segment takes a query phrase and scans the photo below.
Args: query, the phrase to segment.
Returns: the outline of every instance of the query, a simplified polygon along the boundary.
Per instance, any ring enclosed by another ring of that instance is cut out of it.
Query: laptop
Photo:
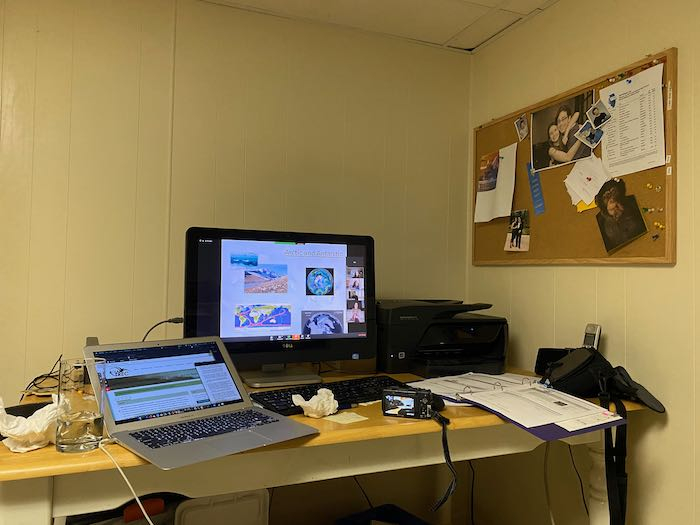
[[[105,358],[106,363],[99,382],[97,370],[90,370],[91,381],[96,391],[104,387],[104,421],[109,436],[128,449],[160,468],[166,470],[317,433],[317,429],[264,409],[254,406],[220,338],[216,336],[149,342],[87,346],[83,349],[85,357]]]

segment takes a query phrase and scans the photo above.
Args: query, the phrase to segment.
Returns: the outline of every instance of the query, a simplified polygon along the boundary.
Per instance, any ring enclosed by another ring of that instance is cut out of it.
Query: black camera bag
[[[558,390],[580,397],[598,397],[602,407],[608,409],[611,402],[615,405],[617,412],[621,417],[626,418],[626,408],[620,399],[627,399],[639,402],[658,412],[665,412],[664,406],[642,386],[632,380],[628,372],[621,366],[613,367],[609,361],[593,347],[583,347],[572,350],[566,355],[548,366],[541,382],[549,385]],[[617,427],[614,441],[611,428],[604,429],[605,455],[605,466],[610,518],[610,525],[624,525],[626,512],[627,486],[627,475],[625,467],[626,455],[626,425]]]

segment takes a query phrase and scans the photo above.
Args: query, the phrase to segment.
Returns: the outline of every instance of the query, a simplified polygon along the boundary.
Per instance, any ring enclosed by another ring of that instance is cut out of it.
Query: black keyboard
[[[132,437],[152,448],[157,448],[196,440],[235,431],[242,430],[272,423],[279,420],[254,410],[244,410],[239,412],[229,413],[202,419],[169,425],[130,433]]]
[[[326,388],[332,391],[340,407],[359,403],[380,400],[383,388],[397,386],[405,388],[405,384],[386,375],[379,375],[326,383],[316,383],[288,388],[251,393],[251,398],[265,408],[285,416],[302,413],[304,410],[292,403],[292,394],[299,394],[307,400],[317,393],[319,388]]]

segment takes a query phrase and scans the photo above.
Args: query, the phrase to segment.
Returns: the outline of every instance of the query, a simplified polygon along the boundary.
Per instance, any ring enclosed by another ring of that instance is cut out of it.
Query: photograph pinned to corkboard
[[[483,156],[518,141],[515,163],[515,185],[510,209],[487,221],[474,220],[473,265],[541,264],[674,264],[676,256],[676,123],[677,49],[673,48],[646,58],[563,93],[476,128],[474,135],[474,194],[475,200]],[[515,213],[528,212],[528,250],[511,249],[509,239],[519,234],[513,223]]]

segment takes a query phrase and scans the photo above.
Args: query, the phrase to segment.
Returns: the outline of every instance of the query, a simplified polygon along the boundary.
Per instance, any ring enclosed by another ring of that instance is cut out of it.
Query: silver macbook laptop
[[[86,357],[104,358],[106,362],[104,373],[104,407],[105,425],[109,435],[125,447],[163,469],[169,469],[317,433],[316,429],[262,408],[254,407],[221,341],[218,336],[137,343],[88,346],[83,350]],[[100,386],[93,369],[90,377],[94,386]]]

